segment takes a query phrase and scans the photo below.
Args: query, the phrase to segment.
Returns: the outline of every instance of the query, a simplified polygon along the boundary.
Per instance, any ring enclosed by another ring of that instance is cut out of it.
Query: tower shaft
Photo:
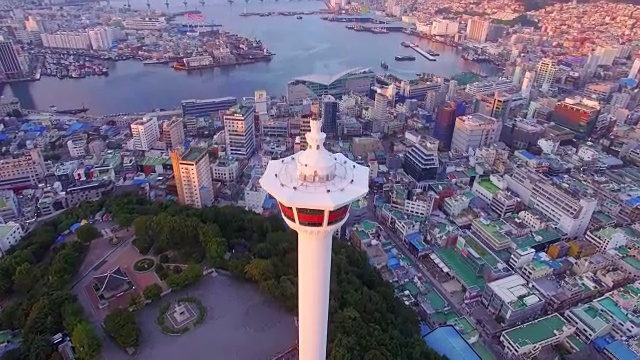
[[[327,332],[330,286],[331,264],[332,233],[325,229],[316,231],[298,231],[298,282],[299,286],[298,293],[299,319],[299,359],[312,360],[326,360]]]

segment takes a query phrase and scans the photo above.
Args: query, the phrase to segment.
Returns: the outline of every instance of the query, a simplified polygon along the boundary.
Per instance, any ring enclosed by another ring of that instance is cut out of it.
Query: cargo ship
[[[83,105],[83,107],[78,109],[72,109],[58,110],[56,106],[50,106],[50,110],[55,113],[57,114],[70,115],[76,115],[85,113],[89,111],[90,110]]]
[[[397,55],[399,56],[395,56],[395,60],[398,61],[415,61],[416,59],[414,56],[410,55]]]

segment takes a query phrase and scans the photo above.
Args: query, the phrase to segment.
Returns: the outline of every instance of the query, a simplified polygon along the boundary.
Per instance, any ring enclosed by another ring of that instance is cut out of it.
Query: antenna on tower
[[[188,1],[184,0],[183,3],[186,9],[187,5],[187,2]]]
[[[127,0],[127,2],[125,6],[126,8],[131,9],[131,7],[130,0]]]
[[[151,0],[147,0],[146,5],[149,11],[150,11],[151,6],[150,1]]]
[[[167,0],[165,0],[165,5],[168,10],[169,7],[169,1]]]

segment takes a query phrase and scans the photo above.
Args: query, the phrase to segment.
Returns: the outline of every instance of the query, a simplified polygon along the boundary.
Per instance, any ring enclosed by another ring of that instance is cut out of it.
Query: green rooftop
[[[420,291],[417,285],[412,281],[409,281],[403,284],[404,290],[408,291],[411,295],[415,297],[416,296],[420,293]]]
[[[365,220],[360,223],[360,224],[366,232],[369,232],[375,230],[377,224],[373,222],[368,220]]]
[[[640,270],[640,261],[630,256],[628,256],[623,259],[623,261],[626,263],[632,266],[634,269],[639,270]]]
[[[556,336],[555,331],[561,330],[566,325],[566,321],[557,314],[551,315],[509,330],[503,333],[507,338],[517,346],[521,348],[530,345],[538,344]]]
[[[482,219],[475,219],[472,223],[487,233],[490,238],[490,242],[497,243],[498,247],[496,248],[503,248],[504,245],[508,244],[512,241],[508,236],[504,235],[503,230],[508,224],[503,220],[498,220],[485,223]]]
[[[479,182],[479,186],[483,188],[493,195],[494,195],[501,190],[488,179],[483,179]]]
[[[140,163],[141,165],[154,166],[166,164],[170,164],[171,163],[171,159],[166,157],[156,157],[148,156],[144,158],[143,158]]]
[[[496,359],[489,349],[483,344],[478,341],[471,345],[472,347],[480,357],[483,360],[496,360]]]
[[[613,299],[608,296],[596,301],[601,307],[605,309],[615,317],[623,323],[627,323],[629,321],[629,317],[627,315],[618,305]]]
[[[496,266],[501,262],[481,245],[472,238],[473,237],[467,236],[469,237],[465,237],[467,246],[475,251],[482,259],[487,264],[492,267]]]
[[[439,248],[435,250],[437,255],[443,262],[448,267],[455,273],[464,286],[468,288],[474,286],[481,288],[484,288],[486,282],[483,277],[477,275],[474,269],[469,265],[468,260],[465,260],[461,254],[455,250],[450,248]]]
[[[0,239],[5,237],[8,234],[15,228],[21,226],[17,224],[1,224],[0,227]]]
[[[542,229],[532,232],[531,234],[516,238],[511,239],[517,246],[521,250],[533,247],[533,246],[550,242],[560,239],[562,236],[561,234],[553,230],[549,229]]]
[[[0,209],[4,208],[8,205],[7,204],[4,198],[0,198]]]
[[[448,321],[448,324],[453,326],[457,329],[459,333],[463,335],[468,334],[475,330],[475,328],[471,323],[468,318],[464,317],[460,317],[455,319]]]
[[[189,148],[189,150],[181,156],[181,160],[183,161],[194,162],[197,160],[206,153],[206,149],[196,148]]]
[[[439,294],[436,290],[432,289],[426,293],[425,297],[431,306],[435,311],[439,311],[443,310],[448,307],[447,303],[446,302]]]

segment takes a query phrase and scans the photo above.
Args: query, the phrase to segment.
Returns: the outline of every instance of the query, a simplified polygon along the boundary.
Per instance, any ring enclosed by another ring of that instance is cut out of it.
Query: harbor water
[[[275,55],[272,62],[186,72],[175,71],[167,65],[145,65],[135,60],[109,64],[109,77],[95,77],[80,79],[60,79],[53,77],[44,77],[37,82],[17,83],[5,87],[3,94],[17,96],[25,108],[45,110],[54,105],[61,109],[85,107],[90,108],[90,114],[101,115],[125,112],[143,112],[158,108],[174,108],[184,99],[198,99],[228,96],[253,96],[254,90],[265,89],[272,95],[285,95],[286,83],[294,77],[313,73],[334,74],[356,67],[369,67],[379,73],[384,73],[379,63],[384,60],[389,66],[388,72],[403,78],[414,78],[415,74],[424,72],[448,76],[464,71],[474,71],[490,75],[496,72],[496,68],[463,60],[456,49],[401,33],[377,34],[348,30],[345,23],[324,21],[317,15],[309,15],[300,20],[292,16],[240,17],[241,12],[292,11],[318,10],[326,6],[320,1],[307,1],[267,0],[263,2],[252,0],[247,4],[242,0],[230,4],[225,0],[206,0],[204,7],[194,0],[189,0],[187,8],[201,10],[207,21],[223,25],[222,29],[242,36],[258,38]],[[415,61],[394,62],[395,55],[415,55],[414,50],[400,46],[401,41],[412,41],[424,49],[430,49],[441,54],[436,61],[429,61],[420,55]],[[170,0],[169,12],[178,12],[186,9],[181,1]],[[146,0],[131,0],[132,8],[146,9]],[[151,0],[152,8],[165,10],[164,0]],[[126,2],[110,1],[113,7],[122,7]]]

